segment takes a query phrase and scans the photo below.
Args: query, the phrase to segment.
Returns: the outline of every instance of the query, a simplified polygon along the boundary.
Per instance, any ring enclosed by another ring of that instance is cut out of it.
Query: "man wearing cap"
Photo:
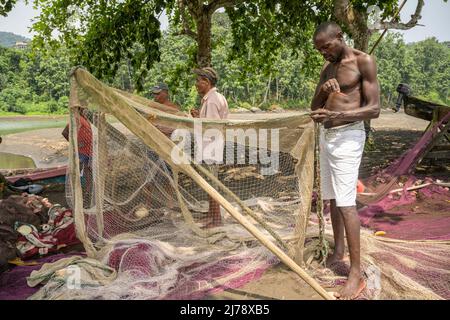
[[[159,103],[167,107],[167,110],[163,110],[169,113],[176,113],[180,111],[180,107],[169,100],[169,90],[168,86],[164,83],[159,83],[159,84],[153,87],[151,91],[154,97],[155,102]],[[167,136],[170,137],[174,129],[172,128],[160,125],[156,125],[157,128],[163,133]]]
[[[194,69],[193,72],[197,75],[196,84],[196,88],[201,98],[201,107],[198,116],[199,118],[216,119],[226,119],[229,113],[227,99],[217,91],[216,84],[218,80],[217,72],[212,67],[206,67],[199,69]],[[209,196],[209,211],[207,215],[205,227],[207,228],[221,225],[220,205],[215,200]],[[216,165],[210,165],[209,168],[215,176],[218,176],[218,169]],[[190,113],[195,117],[197,116],[195,111]],[[206,141],[203,141],[203,145],[205,145]]]
[[[153,87],[152,89],[152,93],[154,97],[155,102],[157,102],[166,106],[170,108],[171,111],[176,111],[174,112],[180,111],[180,107],[169,100],[169,90],[168,86],[164,83],[159,83],[159,84]]]

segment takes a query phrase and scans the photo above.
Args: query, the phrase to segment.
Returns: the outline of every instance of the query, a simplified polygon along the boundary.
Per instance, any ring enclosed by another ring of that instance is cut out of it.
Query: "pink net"
[[[445,124],[450,118],[449,112],[441,121],[424,133],[415,146],[405,153],[397,160],[381,172],[367,179],[366,184],[374,189],[376,194],[375,201],[368,201],[361,196],[361,200],[367,204],[359,213],[362,225],[377,231],[385,231],[387,237],[405,240],[450,240],[450,193],[448,187],[434,185],[431,178],[420,180],[416,176],[411,174],[423,153],[428,150],[430,144]],[[427,186],[416,190],[406,191],[412,186],[431,183]],[[389,193],[389,191],[398,187],[403,188],[403,192]]]

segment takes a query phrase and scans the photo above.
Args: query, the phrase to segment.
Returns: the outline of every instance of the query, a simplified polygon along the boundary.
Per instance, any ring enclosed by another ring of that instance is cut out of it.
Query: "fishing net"
[[[180,112],[166,112],[164,106],[140,97],[108,87],[81,69],[76,69],[72,76],[70,104],[71,108],[70,163],[66,189],[68,202],[74,211],[77,235],[84,245],[89,259],[73,259],[58,261],[58,266],[45,266],[29,278],[33,285],[45,280],[47,284],[32,299],[199,299],[227,289],[240,287],[260,277],[266,269],[282,261],[287,264],[320,293],[314,282],[325,288],[342,284],[348,274],[348,262],[327,269],[318,263],[324,238],[333,246],[331,223],[315,213],[310,218],[314,173],[314,126],[308,115],[294,115],[258,120],[220,120],[194,119]],[[362,265],[368,284],[363,297],[369,299],[449,299],[450,279],[449,243],[445,240],[425,242],[421,237],[393,239],[373,236],[374,226],[367,222],[361,233]],[[224,163],[215,164],[195,160],[198,150],[206,150],[208,146],[197,146],[193,142],[182,154],[179,149],[183,141],[217,142],[215,152],[224,153]],[[71,287],[66,285],[75,265],[80,270],[77,285]],[[283,257],[284,253],[298,264],[292,265]],[[307,275],[303,276],[299,266],[307,269]]]
[[[117,270],[118,278],[108,290],[101,289],[103,298],[158,298],[162,299],[197,298],[218,290],[239,286],[257,277],[270,266],[279,262],[276,256],[259,243],[243,225],[247,224],[259,231],[264,238],[301,264],[307,223],[310,211],[313,179],[314,139],[314,125],[307,114],[259,120],[233,120],[215,121],[191,118],[180,112],[165,112],[164,106],[137,96],[107,87],[83,70],[77,69],[74,74],[71,93],[71,107],[82,107],[82,116],[77,108],[72,108],[71,127],[76,127],[77,131],[71,129],[70,170],[67,181],[67,200],[75,213],[78,236],[86,248],[88,255]],[[214,152],[223,152],[223,162],[213,164],[208,161],[215,156]],[[98,296],[97,290],[83,290],[83,297]],[[239,222],[229,213],[231,207],[242,217]],[[211,154],[207,154],[207,147],[218,146]],[[198,151],[203,151],[203,161],[198,161]]]
[[[363,255],[363,264],[368,273],[373,275],[374,270],[382,276],[378,292],[370,292],[377,297],[389,299],[407,298],[412,299],[450,299],[450,184],[428,177],[420,177],[414,174],[416,166],[433,146],[445,140],[450,126],[450,112],[444,113],[440,112],[439,121],[430,126],[414,146],[386,168],[365,181],[366,186],[374,192],[367,194],[360,194],[358,198],[365,206],[359,210],[359,217],[366,232],[382,232],[384,237],[376,237],[369,233],[365,235],[363,230],[361,248]]]

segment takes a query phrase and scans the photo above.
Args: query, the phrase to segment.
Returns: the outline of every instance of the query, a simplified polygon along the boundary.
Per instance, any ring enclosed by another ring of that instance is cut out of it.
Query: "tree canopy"
[[[337,20],[354,40],[357,48],[365,51],[372,32],[384,27],[395,28],[410,28],[417,24],[423,4],[423,0],[418,0],[416,13],[409,22],[389,21],[395,14],[398,8],[397,0],[318,0],[302,1],[280,0],[188,0],[37,0],[32,1],[41,8],[41,13],[32,28],[37,34],[34,39],[35,48],[46,50],[63,45],[68,49],[72,63],[83,65],[96,76],[102,79],[111,79],[116,75],[123,60],[127,60],[129,65],[136,71],[133,81],[137,89],[141,89],[149,69],[161,59],[162,36],[158,19],[164,10],[169,18],[174,36],[186,36],[194,40],[190,57],[193,65],[204,66],[211,65],[214,36],[212,30],[212,16],[220,9],[225,10],[231,22],[229,26],[232,32],[231,55],[237,59],[252,58],[247,64],[247,68],[266,68],[267,73],[281,47],[287,46],[295,55],[303,55],[308,61],[305,67],[311,66],[313,70],[318,62],[312,53],[313,49],[311,39],[312,32],[317,24],[330,19]],[[380,7],[382,21],[377,27],[369,28],[368,21],[369,17],[368,8],[371,4]]]
[[[233,55],[234,34],[229,26],[232,22],[226,13],[215,13],[212,22],[212,63],[220,75],[218,88],[227,98],[231,108],[249,108],[254,106],[264,109],[275,107],[296,109],[308,108],[318,79],[322,58],[314,51],[308,56],[303,52],[293,56],[290,44],[284,43],[278,48],[270,63],[258,68],[249,65],[249,61],[260,58],[250,46],[244,57]],[[40,54],[27,49],[0,48],[0,112],[41,113],[63,113],[67,111],[68,80],[67,73],[72,67],[68,50],[62,46],[56,52]],[[401,81],[411,85],[415,95],[440,103],[449,104],[450,49],[447,44],[439,42],[433,38],[407,45],[400,34],[388,33],[375,52],[377,61],[383,106],[392,104],[396,95],[395,88]],[[151,99],[150,88],[160,81],[165,82],[169,85],[172,98],[185,109],[198,105],[197,94],[194,85],[194,76],[190,71],[194,63],[196,42],[192,38],[178,36],[175,26],[170,26],[168,30],[161,33],[160,48],[160,60],[151,67],[143,81],[141,94]],[[129,91],[135,91],[133,80],[139,70],[135,70],[128,59],[124,59],[119,63],[116,75],[105,81],[111,85]],[[371,43],[378,38],[378,34],[373,34]],[[143,49],[136,45],[130,51]],[[318,60],[316,64],[308,63],[312,59]],[[304,68],[311,68],[310,72],[305,72]]]
[[[18,0],[0,0],[0,15],[5,16],[11,11],[17,1]]]

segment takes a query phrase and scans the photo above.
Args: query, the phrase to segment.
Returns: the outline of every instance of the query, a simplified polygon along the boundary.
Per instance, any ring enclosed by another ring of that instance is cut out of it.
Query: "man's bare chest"
[[[355,60],[350,62],[343,62],[335,64],[329,64],[325,70],[324,69],[325,75],[325,81],[334,78],[338,81],[341,91],[344,92],[351,90],[360,85],[361,81],[361,75],[359,71]]]

